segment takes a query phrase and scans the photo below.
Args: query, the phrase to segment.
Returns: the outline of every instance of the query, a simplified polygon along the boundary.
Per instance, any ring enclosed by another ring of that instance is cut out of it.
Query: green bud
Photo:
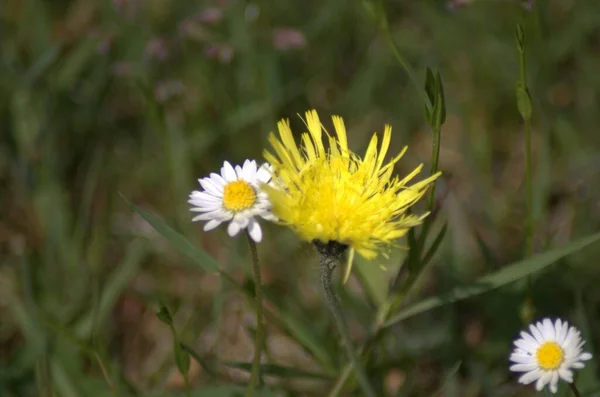
[[[172,317],[169,310],[164,304],[162,301],[159,301],[159,310],[156,314],[157,318],[162,322],[170,326],[171,327],[173,327],[173,322]]]
[[[446,119],[446,109],[443,85],[439,71],[434,72],[427,66],[425,78],[425,91],[429,102],[425,104],[425,113],[427,121],[434,129],[439,129]]]
[[[525,49],[526,39],[526,37],[524,29],[522,25],[523,24],[517,24],[515,32],[515,35],[517,44],[517,48],[519,52],[523,53]]]

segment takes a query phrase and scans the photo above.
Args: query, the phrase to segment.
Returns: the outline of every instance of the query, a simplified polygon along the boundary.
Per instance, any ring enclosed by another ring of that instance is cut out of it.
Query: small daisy
[[[240,230],[247,228],[250,237],[256,242],[260,242],[262,238],[262,230],[256,218],[258,216],[270,221],[275,221],[276,217],[272,215],[270,202],[266,193],[262,191],[260,186],[271,182],[270,164],[266,163],[259,168],[254,160],[246,160],[241,168],[238,164],[234,168],[229,162],[225,161],[221,170],[221,174],[211,173],[209,177],[198,179],[204,191],[193,191],[188,202],[194,206],[189,210],[202,213],[194,217],[191,221],[208,221],[204,226],[205,231],[212,230],[224,222],[230,222],[227,229],[228,234],[232,237],[238,234]]]
[[[510,357],[510,361],[515,364],[510,367],[511,371],[525,373],[518,379],[521,384],[529,384],[536,381],[536,390],[541,391],[548,383],[552,393],[556,393],[559,378],[569,383],[573,382],[573,369],[580,369],[584,367],[583,362],[592,358],[591,354],[582,350],[584,343],[578,330],[564,321],[557,319],[554,324],[547,318],[529,327],[530,334],[521,330],[521,338],[514,341],[515,348]]]

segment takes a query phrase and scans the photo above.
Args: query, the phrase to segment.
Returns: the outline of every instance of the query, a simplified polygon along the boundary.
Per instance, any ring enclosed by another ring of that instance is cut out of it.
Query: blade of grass
[[[75,334],[82,338],[88,338],[92,334],[94,323],[101,324],[112,311],[120,295],[138,273],[143,259],[145,257],[147,250],[145,243],[138,241],[134,241],[130,245],[126,256],[116,269],[109,279],[104,287],[99,300],[96,316],[96,320],[94,320],[94,312],[83,318],[76,328]]]
[[[275,364],[261,364],[261,374],[266,375],[275,376],[283,378],[300,378],[323,379],[330,379],[330,377],[324,374],[309,372],[291,367],[277,365]],[[228,367],[240,369],[249,372],[252,370],[252,364],[243,362],[231,361],[226,361],[221,363]]]
[[[124,201],[129,205],[132,210],[141,216],[160,234],[165,238],[181,253],[189,258],[195,263],[201,266],[203,270],[209,273],[214,273],[218,271],[219,267],[219,263],[213,258],[205,252],[194,245],[190,241],[170,227],[163,221],[159,218],[143,210],[130,202],[122,195],[121,196]]]
[[[425,299],[402,310],[384,323],[383,328],[389,327],[411,317],[448,304],[482,294],[523,278],[552,264],[561,258],[576,252],[600,240],[600,232],[593,235],[580,239],[564,246],[524,260],[505,267],[498,271],[480,278],[480,279],[470,285],[457,287],[447,293]]]

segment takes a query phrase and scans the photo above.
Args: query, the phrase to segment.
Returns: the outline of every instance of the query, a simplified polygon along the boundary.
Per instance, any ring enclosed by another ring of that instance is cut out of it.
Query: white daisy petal
[[[567,333],[568,328],[568,324],[565,322],[561,322],[560,318],[557,321],[558,325],[557,336],[557,340],[559,344],[563,344]]]
[[[228,225],[227,231],[230,237],[233,237],[237,235],[241,229],[240,224],[233,219]]]
[[[531,334],[539,344],[543,343],[544,341],[543,335],[542,334],[536,326],[532,325],[529,327]]]
[[[551,321],[551,320],[547,318],[543,320],[543,326],[544,336],[546,340],[556,340],[556,335],[554,326]]]
[[[220,203],[222,200],[206,192],[197,192],[191,196],[192,199],[199,200],[207,202],[211,202]]]
[[[212,181],[215,186],[221,189],[225,186],[226,182],[221,175],[215,173],[211,173],[210,176],[211,181]]]
[[[256,162],[254,160],[250,161],[246,164],[244,164],[244,169],[246,178],[248,178],[248,180],[256,180],[257,178],[257,166]]]
[[[205,231],[209,231],[215,228],[221,224],[221,221],[213,219],[214,220],[211,220],[205,224],[203,230]]]
[[[558,383],[559,377],[558,372],[553,372],[551,377],[550,384],[550,389],[552,393],[556,393],[558,389]]]
[[[510,357],[510,361],[514,362],[516,364],[520,364],[537,363],[537,361],[535,357],[531,355],[522,355],[513,353]]]
[[[276,216],[269,212],[267,212],[259,214],[261,218],[262,218],[268,221],[275,222],[278,220]]]
[[[522,338],[528,345],[534,351],[538,344],[533,336],[532,337],[529,333],[522,331],[521,330],[520,335]]]
[[[572,383],[573,381],[573,372],[567,369],[563,368],[559,368],[558,373],[560,377],[560,378],[569,383]]]
[[[524,363],[512,365],[509,369],[514,372],[524,372],[531,371],[538,367],[536,362],[532,362],[530,363]]]
[[[519,383],[525,384],[529,384],[535,381],[542,375],[542,371],[540,369],[536,369],[534,370],[529,372],[525,374],[519,378]]]
[[[202,178],[204,179],[199,179],[199,182],[202,187],[209,193],[216,197],[222,197],[223,193],[222,189],[220,190],[214,185],[210,178]]]
[[[271,179],[271,175],[270,164],[266,163],[265,163],[257,170],[256,177],[258,180],[264,183],[268,183]]]
[[[230,182],[234,181],[238,179],[235,171],[231,164],[229,162],[225,161],[223,166],[221,170],[222,170],[222,175],[226,182]]]
[[[240,228],[240,229],[244,229],[248,226],[249,222],[249,218],[244,216],[239,216],[239,215],[235,217],[233,221],[237,223]]]
[[[262,238],[262,230],[260,224],[253,218],[251,218],[248,227],[248,232],[250,236],[254,241],[258,243],[261,242]]]
[[[243,168],[238,165],[237,164],[234,168],[238,179],[242,179],[246,180],[248,179],[244,177]]]
[[[217,205],[209,205],[205,206],[201,206],[203,207],[197,206],[199,207],[194,207],[190,208],[190,211],[195,212],[210,212],[215,211],[221,208],[221,206]],[[195,204],[191,202],[190,202],[190,204]]]
[[[543,372],[542,376],[538,379],[535,386],[537,391],[541,391],[545,385],[549,383],[552,377],[552,372]]]
[[[209,220],[216,219],[218,210],[217,211],[209,212],[204,213],[196,216],[192,219],[192,222],[202,220]]]
[[[514,342],[514,345],[520,348],[524,351],[529,353],[533,353],[537,347],[537,344],[533,344],[529,342],[524,339],[519,339]]]

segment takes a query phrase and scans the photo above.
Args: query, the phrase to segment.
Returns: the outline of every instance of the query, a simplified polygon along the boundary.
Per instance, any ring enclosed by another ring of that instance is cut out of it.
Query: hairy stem
[[[339,301],[333,289],[332,278],[333,272],[336,266],[340,261],[341,257],[337,256],[328,255],[321,253],[321,282],[328,306],[334,318],[350,362],[355,372],[364,395],[368,397],[375,397],[375,393],[364,371],[359,362],[356,354],[353,348],[348,329],[345,319],[343,315]]]
[[[260,268],[256,244],[252,239],[246,230],[246,236],[251,253],[255,290],[256,314],[256,320],[257,326],[256,330],[255,347],[254,359],[253,359],[251,376],[245,394],[246,397],[251,397],[257,384],[259,383],[261,375],[260,372],[260,363],[262,346],[262,342],[264,337],[263,310],[262,290]]]

